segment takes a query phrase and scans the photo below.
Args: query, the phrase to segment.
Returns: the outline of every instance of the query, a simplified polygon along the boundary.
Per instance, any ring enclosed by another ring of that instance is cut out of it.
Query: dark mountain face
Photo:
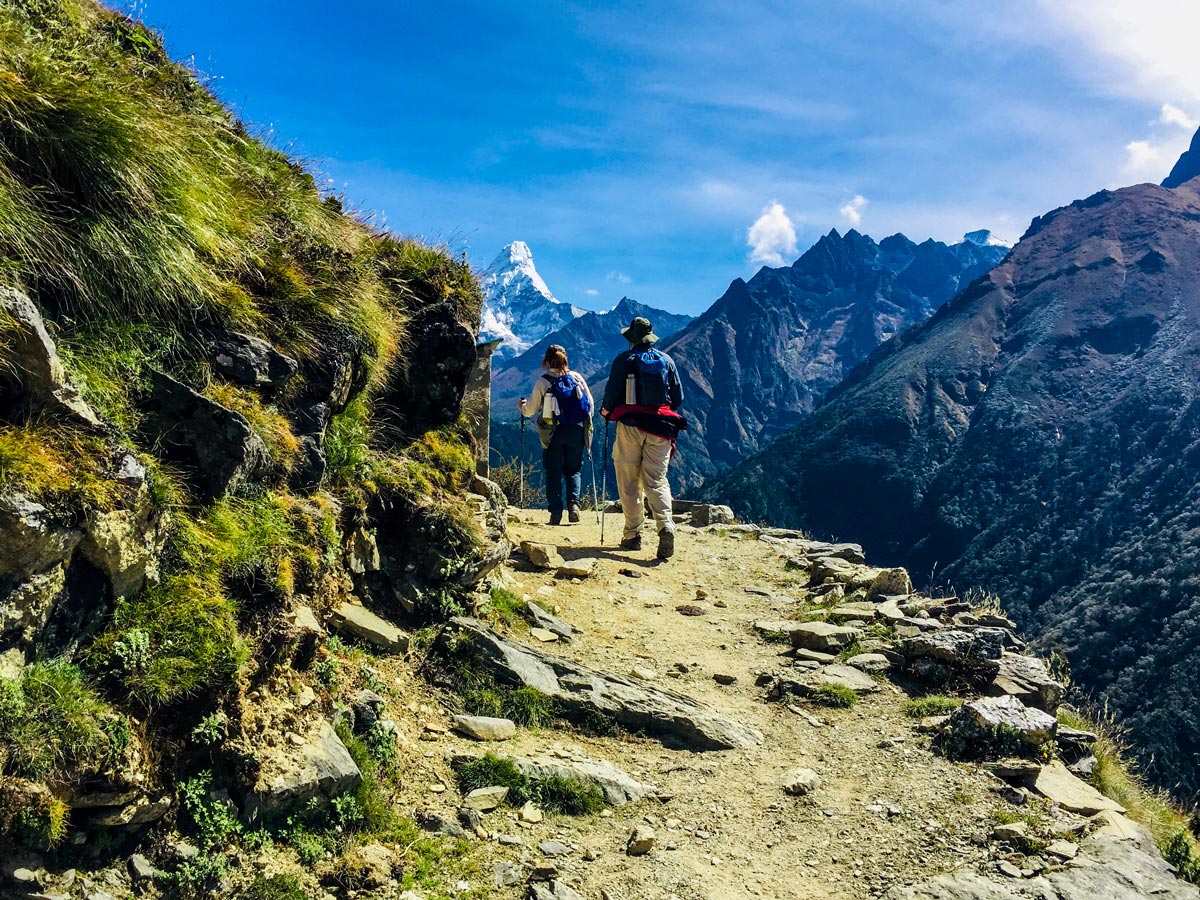
[[[1200,130],[1194,135],[1188,150],[1180,158],[1166,179],[1162,182],[1162,186],[1170,188],[1178,187],[1195,177],[1200,176]]]
[[[978,585],[996,592],[1025,628],[1066,649],[1077,682],[1110,704],[1129,726],[1148,774],[1185,796],[1200,790],[1200,469],[1200,199],[1200,178],[1173,190],[1147,184],[1100,194],[1038,218],[1006,260],[924,323],[878,349],[803,423],[705,490],[746,516],[861,540],[876,558],[963,589]]]
[[[625,297],[613,309],[603,312],[589,312],[576,318],[531,346],[528,350],[496,370],[492,382],[492,414],[495,419],[508,420],[517,418],[515,399],[528,395],[535,380],[541,371],[541,363],[548,345],[558,343],[567,350],[571,368],[581,373],[595,392],[596,383],[606,378],[612,358],[628,345],[620,332],[636,316],[649,317],[657,334],[665,338],[692,322],[692,317],[652,308]]]
[[[967,283],[999,262],[1008,249],[981,242],[967,241],[951,246],[930,240],[919,245],[899,234],[879,242],[852,230],[843,236],[831,230],[790,267],[761,269],[748,283],[738,278],[705,314],[660,346],[673,356],[680,370],[690,428],[682,435],[672,473],[677,486],[685,493],[749,455],[810,413],[823,396],[878,344],[915,323],[923,321]]]

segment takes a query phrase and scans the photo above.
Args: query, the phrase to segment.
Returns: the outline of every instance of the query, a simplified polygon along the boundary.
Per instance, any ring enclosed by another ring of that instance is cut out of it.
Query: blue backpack
[[[583,390],[582,383],[569,372],[559,376],[543,375],[549,382],[549,392],[556,398],[558,409],[557,424],[566,425],[578,425],[591,418],[592,406],[588,393]]]
[[[642,406],[659,407],[667,404],[669,400],[669,386],[667,362],[663,353],[653,348],[647,348],[632,351],[633,371],[635,377],[637,397],[637,404]]]

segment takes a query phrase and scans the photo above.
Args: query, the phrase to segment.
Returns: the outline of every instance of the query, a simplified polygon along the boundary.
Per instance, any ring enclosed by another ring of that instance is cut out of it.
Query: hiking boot
[[[581,521],[581,512],[579,504],[575,504],[570,507],[568,514],[569,522],[573,523],[577,523]]]
[[[659,532],[659,541],[656,555],[658,559],[665,560],[670,558],[674,552],[674,530],[665,529]]]
[[[638,551],[642,549],[642,539],[640,534],[633,537],[620,541],[619,548],[623,550]]]
[[[561,525],[562,519],[562,510],[550,513],[549,525],[554,526]]]

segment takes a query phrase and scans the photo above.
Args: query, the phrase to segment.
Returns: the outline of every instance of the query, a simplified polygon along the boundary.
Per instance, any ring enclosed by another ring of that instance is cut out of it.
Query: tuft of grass
[[[37,804],[18,813],[13,823],[13,827],[18,841],[26,847],[46,851],[55,849],[61,844],[68,830],[70,809],[66,803],[57,797],[50,796],[39,800]]]
[[[102,770],[124,749],[128,732],[124,730],[125,740],[120,739],[119,717],[86,680],[76,666],[61,660],[34,664],[25,668],[17,680],[0,679],[0,760],[6,759],[0,774],[40,779],[53,777],[75,778]]]
[[[905,702],[902,708],[906,716],[914,718],[924,718],[949,715],[961,706],[963,702],[961,698],[938,694],[934,694],[923,697],[911,699]]]
[[[512,760],[489,753],[480,758],[457,761],[454,768],[460,792],[466,794],[479,788],[497,786],[509,788],[504,804],[515,807],[531,800],[544,810],[569,815],[584,815],[597,813],[606,806],[603,793],[596,785],[567,777],[555,776],[539,779],[532,779],[520,772]]]
[[[490,752],[476,759],[456,761],[454,768],[460,792],[465,795],[474,790],[485,787],[499,786],[509,788],[505,803],[511,806],[520,806],[532,798],[529,779],[519,771],[511,759],[499,757]]]
[[[1200,844],[1190,831],[1188,816],[1163,791],[1150,787],[1139,776],[1130,757],[1119,725],[1103,709],[1089,715],[1063,705],[1056,714],[1061,725],[1095,733],[1098,737],[1092,749],[1097,761],[1090,781],[1101,793],[1125,807],[1128,817],[1146,827],[1153,837],[1165,859],[1177,869],[1181,878],[1200,885]]]
[[[525,601],[512,592],[502,588],[493,588],[490,593],[490,601],[487,608],[495,618],[502,622],[510,628],[524,621],[523,616],[527,608]]]
[[[105,510],[113,507],[120,496],[120,487],[111,477],[112,451],[102,438],[64,427],[38,423],[27,423],[20,425],[0,425],[0,489],[10,489],[21,493],[62,515],[76,515],[89,510]]]
[[[213,382],[205,394],[212,400],[246,418],[252,428],[263,440],[272,464],[279,470],[286,473],[294,468],[301,449],[290,422],[276,407],[265,405],[258,393],[250,389],[225,382]]]
[[[237,894],[238,900],[310,900],[311,896],[304,888],[299,876],[292,874],[276,874],[269,876],[259,875]]]
[[[858,701],[858,693],[850,688],[829,682],[824,682],[813,689],[808,696],[808,700],[823,706],[837,708],[850,708]]]

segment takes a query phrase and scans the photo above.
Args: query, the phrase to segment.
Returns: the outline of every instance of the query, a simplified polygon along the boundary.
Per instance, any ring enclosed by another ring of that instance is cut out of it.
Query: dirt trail
[[[763,732],[763,745],[747,750],[700,752],[668,748],[651,739],[523,730],[497,751],[529,755],[576,747],[589,757],[611,760],[639,779],[659,786],[661,797],[614,810],[612,817],[556,818],[521,832],[512,812],[499,811],[486,817],[489,830],[521,834],[525,848],[497,848],[498,855],[538,863],[537,843],[555,837],[576,851],[556,861],[564,879],[590,898],[777,898],[874,897],[896,883],[907,883],[986,858],[993,811],[1004,804],[988,790],[991,776],[975,768],[952,764],[932,754],[900,707],[906,695],[889,683],[848,710],[765,701],[755,675],[783,665],[786,647],[761,640],[750,627],[758,619],[783,617],[803,592],[803,575],[786,571],[781,550],[750,535],[680,529],[675,557],[665,564],[654,561],[654,535],[647,531],[645,551],[617,552],[621,516],[611,513],[606,528],[608,546],[601,548],[594,513],[573,526],[548,527],[543,512],[521,511],[509,517],[511,538],[554,543],[566,559],[597,558],[596,574],[583,580],[557,580],[551,572],[520,568],[506,574],[510,590],[553,609],[587,634],[570,644],[540,645],[565,657],[610,672],[628,674],[635,665],[654,671],[656,683],[684,692]],[[800,766],[816,770],[823,782],[812,796],[797,799],[782,792],[785,773]],[[635,826],[649,821],[656,830],[659,848],[643,858],[625,856],[624,843]],[[703,615],[685,615],[675,609],[685,603],[701,608]],[[715,674],[735,676],[733,685],[717,684]],[[596,860],[584,861],[587,850],[600,851]],[[639,573],[641,578],[618,574],[621,568]]]

